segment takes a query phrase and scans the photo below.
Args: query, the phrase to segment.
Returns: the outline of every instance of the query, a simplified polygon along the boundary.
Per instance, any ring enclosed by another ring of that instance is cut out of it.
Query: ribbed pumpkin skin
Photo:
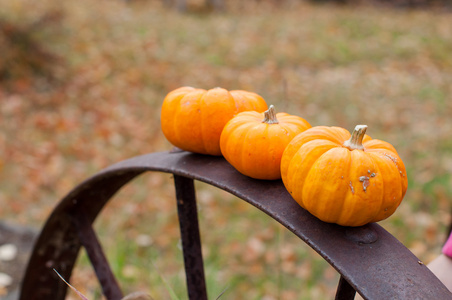
[[[271,180],[280,179],[281,175],[280,166],[282,153],[289,142],[298,134],[311,127],[309,123],[300,117],[287,114],[288,113],[276,113],[279,124],[268,124],[263,122],[264,117],[264,113],[249,111],[240,113],[228,122],[224,128],[220,140],[220,145],[222,153],[226,160],[232,165],[241,173],[245,175],[256,179]]]
[[[219,156],[221,153],[219,141],[222,130],[225,124],[234,116],[240,112],[248,110],[255,110],[261,112],[267,110],[267,105],[264,99],[260,96],[251,92],[237,90],[233,91],[227,91],[226,89],[218,88],[207,90],[188,87],[182,87],[171,92],[165,97],[161,111],[161,125],[163,133],[170,143],[181,149],[192,152]]]
[[[281,163],[282,178],[285,186],[294,199],[304,208],[323,221],[346,226],[360,226],[371,222],[375,222],[385,219],[394,213],[401,202],[407,190],[407,179],[405,166],[392,145],[384,141],[371,139],[368,135],[364,136],[362,143],[364,150],[351,150],[342,145],[352,136],[347,130],[337,127],[327,127],[319,126],[307,130],[293,139],[284,151]]]

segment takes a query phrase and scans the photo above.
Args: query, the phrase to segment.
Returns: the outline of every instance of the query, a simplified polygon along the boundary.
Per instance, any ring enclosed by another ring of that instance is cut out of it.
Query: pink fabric
[[[451,234],[442,249],[442,253],[447,256],[451,258],[452,258],[452,234]]]

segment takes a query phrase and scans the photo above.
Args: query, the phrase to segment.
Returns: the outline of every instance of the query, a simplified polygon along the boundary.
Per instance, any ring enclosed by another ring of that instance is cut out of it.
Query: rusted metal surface
[[[124,297],[120,288],[105,256],[100,243],[94,230],[93,231],[92,225],[86,217],[86,216],[83,212],[80,214],[75,216],[74,219],[80,241],[86,252],[95,271],[97,277],[102,288],[103,294],[108,299],[115,300],[119,300]]]
[[[350,300],[355,298],[356,292],[354,288],[341,276],[339,282],[335,297],[335,300]]]
[[[22,287],[21,300],[40,299],[63,299],[67,288],[51,270],[55,268],[65,278],[69,279],[81,243],[74,225],[74,218],[82,211],[86,214],[88,222],[92,223],[104,205],[119,188],[144,171],[158,171],[205,182],[233,194],[261,210],[283,225],[316,251],[341,274],[343,282],[339,284],[339,295],[347,295],[351,293],[350,287],[358,292],[366,299],[452,299],[452,295],[442,283],[405,247],[382,227],[375,223],[356,228],[350,228],[322,222],[303,209],[293,200],[284,187],[281,181],[261,181],[252,179],[240,174],[221,157],[202,156],[185,152],[173,153],[164,152],[140,156],[116,164],[100,172],[77,187],[61,201],[48,220],[40,235],[29,263]],[[200,274],[186,266],[188,274]],[[203,259],[199,254],[197,266]],[[199,279],[193,278],[194,282]]]
[[[185,269],[187,285],[187,290],[189,299],[207,300],[207,292],[206,288],[200,236],[199,229],[195,191],[193,179],[176,175],[174,177],[176,192],[176,196],[178,213],[181,236]]]
[[[37,240],[30,258],[23,280],[19,300],[42,300],[47,299],[60,300],[65,298],[67,286],[56,274],[53,269],[57,270],[65,279],[69,280],[76,259],[81,246],[76,225],[75,216],[83,213],[91,225],[104,204],[125,184],[140,173],[131,171],[123,173],[119,172],[112,176],[95,176],[78,186],[62,200],[49,217]]]

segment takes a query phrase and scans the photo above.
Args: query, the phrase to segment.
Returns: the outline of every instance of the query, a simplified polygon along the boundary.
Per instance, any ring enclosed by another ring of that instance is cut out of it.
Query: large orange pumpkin
[[[208,90],[192,88],[193,87],[181,87],[169,93],[164,100],[161,111],[161,124],[162,130],[166,138],[175,146],[184,150],[203,154],[216,155],[221,155],[220,144],[220,136],[224,126],[233,116],[240,112],[250,110],[255,110],[261,112],[267,110],[267,105],[264,99],[257,94],[250,92],[238,90],[231,91],[221,88],[216,88]]]
[[[365,134],[367,126],[358,124],[351,136],[347,130],[337,127],[326,127],[320,126],[309,129],[294,138],[284,151],[281,163],[282,178],[285,186],[294,199],[304,208],[323,221],[348,226],[358,226],[382,220],[393,214],[401,202],[407,190],[407,178],[405,166],[392,145],[380,140],[374,140]]]
[[[272,180],[281,178],[281,173],[280,169],[282,153],[289,142],[298,134],[312,126],[303,118],[285,113],[276,113],[272,104],[269,109],[265,113],[261,113],[254,111],[249,111],[240,113],[229,121],[225,126],[221,135],[220,146],[223,155],[227,161],[237,169],[240,173],[256,179]]]

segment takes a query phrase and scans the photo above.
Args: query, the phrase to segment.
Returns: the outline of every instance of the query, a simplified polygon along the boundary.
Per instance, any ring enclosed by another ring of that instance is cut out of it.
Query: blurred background
[[[145,0],[89,0],[65,1],[0,0],[0,221],[39,229],[58,201],[78,183],[114,162],[145,153],[170,150],[171,146],[161,133],[159,119],[161,103],[168,92],[179,87],[242,89],[258,93],[278,110],[301,116],[314,125],[340,126],[352,130],[356,124],[367,124],[369,136],[390,142],[398,151],[408,171],[409,188],[404,200],[394,215],[380,224],[427,264],[439,253],[451,220],[452,192],[452,12],[446,1],[411,0],[313,1],[292,0],[216,1],[210,4],[200,0],[175,1]],[[209,297],[214,300],[223,292],[221,299],[332,299],[339,278],[335,271],[306,245],[258,210],[226,193],[196,182]],[[150,173],[142,176],[122,190],[108,205],[96,222],[96,227],[113,269],[125,292],[144,291],[156,299],[187,299],[172,179],[168,174]],[[83,252],[70,282],[90,299],[102,299],[99,286]]]

